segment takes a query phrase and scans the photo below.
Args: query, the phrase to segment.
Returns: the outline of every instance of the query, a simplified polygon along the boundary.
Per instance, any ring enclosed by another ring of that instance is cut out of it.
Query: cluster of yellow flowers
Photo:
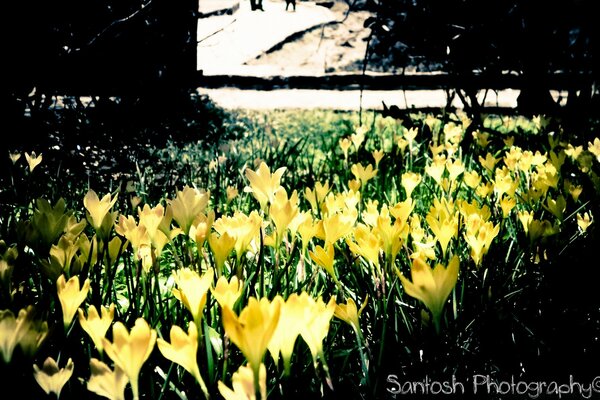
[[[186,186],[164,204],[137,206],[137,217],[112,211],[118,198],[108,193],[101,198],[91,189],[83,199],[87,219],[79,221],[60,199],[54,206],[42,198],[22,231],[31,249],[50,249],[42,263],[42,271],[56,286],[65,333],[70,329],[75,316],[101,356],[105,354],[113,363],[114,369],[99,359],[91,358],[87,389],[110,399],[125,399],[124,390],[129,383],[135,400],[139,398],[138,375],[156,345],[165,358],[177,364],[194,377],[207,399],[210,394],[200,372],[197,353],[209,296],[214,297],[225,337],[236,345],[247,361],[231,378],[232,388],[220,381],[217,388],[225,398],[266,398],[267,371],[263,359],[268,351],[277,365],[281,356],[285,374],[290,375],[292,355],[299,336],[308,347],[316,369],[321,365],[331,386],[323,344],[334,316],[348,323],[361,341],[362,335],[359,317],[367,305],[367,295],[348,288],[339,273],[340,267],[363,268],[372,279],[370,283],[382,297],[393,279],[398,278],[406,295],[421,301],[430,312],[436,332],[441,330],[444,308],[460,277],[461,264],[481,268],[495,241],[503,240],[507,227],[521,228],[537,258],[540,243],[563,229],[568,207],[577,203],[583,188],[560,175],[567,156],[585,173],[590,170],[591,162],[600,162],[600,138],[589,143],[587,151],[550,137],[550,150],[533,152],[514,145],[512,137],[504,138],[504,151],[486,153],[475,160],[461,155],[460,145],[467,121],[442,125],[432,118],[424,121],[437,138],[426,150],[418,139],[419,129],[406,129],[393,139],[404,157],[428,156],[428,163],[420,170],[408,170],[398,175],[400,185],[392,198],[404,200],[384,203],[362,197],[368,185],[374,185],[386,151],[372,151],[373,164],[364,161],[348,165],[352,178],[337,192],[327,180],[291,193],[281,183],[287,168],[282,167],[272,172],[266,162],[244,172],[249,184],[243,189],[258,202],[258,209],[245,212],[236,209],[231,215],[215,215],[210,191]],[[144,318],[138,318],[130,331],[121,321],[114,322],[115,303],[99,309],[88,303],[92,274],[82,274],[92,266],[104,268],[105,277],[129,247],[144,274],[159,276],[164,257],[176,258],[167,268],[172,268],[170,293],[190,312],[189,327],[170,326],[170,342],[160,337]],[[0,348],[5,364],[10,362],[14,348],[20,346],[24,353],[34,354],[49,330],[46,322],[34,320],[31,307],[14,314],[8,310],[0,311]],[[62,369],[50,356],[41,367],[34,365],[34,376],[45,392],[58,394],[75,369],[71,359]],[[271,284],[295,248],[300,254],[291,294],[267,296],[264,291],[264,275]],[[0,280],[9,298],[13,291],[9,284],[17,251],[0,241]],[[350,161],[351,149],[358,151],[365,141],[365,128],[338,142],[346,164]],[[326,302],[318,292],[316,275],[322,280],[331,279],[344,303],[338,304],[333,296]],[[581,234],[593,223],[593,216],[578,204],[573,213]],[[476,143],[484,150],[489,143],[488,135],[475,131]],[[248,277],[252,272],[262,275],[258,288],[248,288]],[[267,270],[259,264],[268,248],[274,258]],[[186,248],[181,260],[175,251],[164,251],[179,244]],[[228,202],[240,194],[236,188],[227,188]],[[88,223],[96,234],[89,239],[84,232]],[[359,310],[353,298],[365,299]],[[105,337],[112,324],[112,342]],[[311,208],[303,211],[301,199]]]

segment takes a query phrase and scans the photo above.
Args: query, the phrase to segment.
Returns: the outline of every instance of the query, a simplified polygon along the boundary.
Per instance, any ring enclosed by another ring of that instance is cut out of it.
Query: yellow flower
[[[214,222],[213,227],[220,235],[228,234],[235,239],[235,243],[234,248],[236,252],[236,256],[239,266],[239,261],[250,245],[253,240],[259,236],[261,227],[264,222],[256,210],[247,215],[237,210],[232,217],[223,216]]]
[[[161,253],[164,246],[175,236],[181,231],[178,230],[169,230],[165,233],[161,228],[164,218],[170,218],[170,216],[165,216],[165,208],[160,204],[152,208],[146,203],[143,208],[138,210],[139,225],[144,227],[152,246],[155,250],[155,255],[158,257]]]
[[[57,400],[60,396],[60,393],[63,387],[73,374],[74,364],[71,358],[69,358],[65,367],[63,368],[59,368],[57,363],[53,358],[49,357],[44,361],[42,368],[38,367],[35,363],[33,366],[34,372],[34,378],[46,394],[55,393]]]
[[[261,206],[261,209],[266,210],[268,204],[273,202],[275,198],[275,193],[281,188],[280,181],[286,169],[285,167],[281,167],[271,174],[270,168],[263,162],[261,162],[259,167],[255,172],[248,167],[245,172],[245,176],[250,181],[250,186],[245,186],[244,191],[252,193]]]
[[[351,134],[351,140],[357,152],[365,138],[365,134],[368,132],[369,128],[365,126],[359,126],[356,130],[354,134]]]
[[[350,325],[355,332],[359,335],[361,335],[360,325],[359,318],[367,304],[368,298],[367,294],[363,303],[358,310],[356,304],[352,298],[348,298],[346,304],[337,304],[334,311],[334,316],[342,320]]]
[[[472,189],[474,189],[479,185],[481,181],[481,177],[478,173],[477,171],[465,171],[463,178],[463,180],[466,184],[466,185]]]
[[[237,188],[232,186],[228,186],[226,189],[226,203],[229,204],[237,197],[239,193]]]
[[[322,221],[316,221],[308,214],[308,218],[301,223],[298,227],[298,232],[300,235],[302,242],[302,254],[306,254],[305,253],[312,238],[316,236],[318,232],[322,229]]]
[[[349,138],[343,138],[339,140],[339,145],[344,155],[344,159],[347,159],[348,157],[348,151],[352,143]]]
[[[305,312],[307,305],[308,294],[304,292],[300,295],[294,293],[288,297],[286,301],[278,294],[274,300],[279,302],[281,307],[279,323],[268,345],[268,350],[277,365],[280,352],[282,357],[286,376],[289,376],[291,371],[291,358],[293,353],[296,340],[300,334],[302,326],[304,322]]]
[[[399,270],[395,270],[400,279],[406,294],[423,302],[432,314],[435,328],[439,333],[440,327],[440,321],[445,303],[457,282],[459,269],[459,258],[455,255],[450,261],[447,268],[438,263],[433,270],[425,262],[418,258],[414,259],[411,269],[411,274],[412,282],[402,275]]]
[[[225,400],[261,400],[256,398],[256,394],[257,390],[255,389],[253,372],[251,368],[247,366],[241,366],[232,376],[232,386],[233,390],[228,387],[221,381],[218,382],[218,390]],[[267,398],[266,383],[266,367],[261,363],[259,370],[259,376],[258,383],[260,390],[261,399],[266,400]]]
[[[385,154],[383,150],[375,150],[371,152],[373,158],[375,162],[375,167],[378,168],[379,166],[380,161],[381,161]]]
[[[66,235],[62,235],[57,245],[52,245],[50,249],[50,263],[44,263],[44,272],[53,280],[55,280],[64,273],[68,275],[75,273],[78,268],[72,269],[72,261],[79,249],[79,245]]]
[[[236,242],[235,238],[231,236],[226,232],[221,235],[213,232],[210,235],[208,239],[209,245],[213,253],[215,260],[217,275],[220,277],[223,273],[223,268],[227,259],[233,250],[235,246]]]
[[[326,375],[326,380],[331,388],[331,382],[325,357],[323,353],[323,342],[329,331],[330,321],[333,316],[336,305],[335,299],[332,297],[326,305],[320,296],[316,301],[311,297],[307,295],[308,301],[308,305],[305,309],[305,320],[301,330],[301,336],[308,346],[313,359],[313,364],[316,369],[317,362],[320,358]]]
[[[63,315],[63,322],[65,330],[66,331],[71,323],[75,314],[80,306],[85,300],[90,289],[90,280],[86,279],[82,287],[80,287],[79,276],[72,276],[67,282],[64,275],[60,275],[56,282],[58,298],[60,302]]]
[[[206,303],[207,295],[213,280],[214,271],[211,267],[201,276],[195,271],[189,268],[184,268],[172,273],[178,288],[172,290],[173,295],[185,305],[192,315],[196,326],[200,327],[204,307]]]
[[[500,199],[500,204],[503,214],[503,218],[507,218],[512,210],[516,205],[516,199],[513,197],[507,196],[503,196],[501,200]]]
[[[517,213],[518,218],[521,223],[525,233],[528,234],[529,226],[530,224],[533,220],[534,213],[532,212],[525,211],[521,211]]]
[[[433,178],[435,182],[439,185],[441,185],[442,180],[442,176],[445,170],[445,160],[444,162],[438,161],[433,161],[433,162],[425,167],[425,171],[429,176]]]
[[[289,200],[286,192],[282,189],[276,194],[274,202],[269,206],[269,215],[276,228],[276,241],[275,245],[278,249],[286,234],[288,227],[298,214],[297,196],[292,195]]]
[[[404,137],[407,141],[409,145],[409,148],[412,149],[414,140],[415,140],[418,133],[418,128],[414,127],[409,129],[405,129],[404,133]]]
[[[105,397],[111,400],[125,400],[124,391],[129,380],[127,376],[121,368],[115,365],[115,370],[113,371],[104,363],[94,358],[90,358],[90,365],[91,375],[87,385],[87,389],[92,392],[100,396]]]
[[[549,197],[547,198],[547,202],[542,206],[547,210],[555,216],[559,221],[563,221],[563,215],[566,208],[566,202],[565,198],[561,195],[559,195],[556,200]]]
[[[575,147],[571,144],[568,144],[567,148],[564,151],[566,155],[570,157],[573,161],[576,161],[582,153],[583,151],[583,146],[579,146]]]
[[[21,157],[21,153],[9,153],[9,157],[13,164],[14,165],[20,158]]]
[[[243,290],[243,282],[241,281],[235,276],[232,277],[229,282],[227,280],[225,276],[221,276],[218,280],[216,285],[213,290],[211,287],[211,292],[220,306],[223,307],[227,307],[233,310],[235,304],[238,299],[241,295]]]
[[[574,184],[570,181],[570,180],[566,179],[564,181],[564,185],[566,192],[567,190],[575,202],[577,202],[583,190],[583,186]]]
[[[358,163],[352,165],[351,170],[352,174],[359,180],[363,186],[371,179],[376,176],[378,170],[373,168],[372,164],[368,164],[365,168],[362,164]]]
[[[350,233],[352,229],[353,221],[344,217],[342,214],[338,213],[330,217],[325,218],[323,221],[323,229],[325,236],[325,246],[336,243],[339,239],[344,237]]]
[[[198,339],[198,329],[194,322],[190,322],[187,335],[179,326],[174,325],[171,327],[170,334],[171,344],[161,338],[157,338],[157,345],[160,351],[165,358],[181,366],[195,378],[200,385],[205,397],[209,399],[208,391],[199,369],[197,361]]]
[[[83,200],[84,206],[86,208],[88,220],[92,226],[97,231],[101,231],[103,228],[112,224],[114,220],[113,216],[110,212],[110,210],[114,205],[118,198],[117,194],[113,199],[110,193],[105,195],[101,200],[99,198],[95,191],[90,189],[87,193]]]
[[[354,235],[354,242],[347,237],[346,242],[352,252],[363,257],[374,265],[379,267],[379,255],[382,248],[382,240],[370,230],[369,230],[367,226],[360,224],[354,230],[353,237]]]
[[[412,193],[417,186],[421,183],[422,177],[420,174],[412,172],[407,172],[402,174],[401,183],[406,192],[406,199],[411,198]]]
[[[492,241],[499,234],[499,224],[494,227],[492,221],[484,222],[477,216],[467,218],[466,227],[465,239],[471,250],[471,257],[478,268],[481,264],[483,257],[488,251]]]
[[[354,179],[348,181],[348,189],[354,192],[358,192],[360,190],[361,184],[360,180]]]
[[[453,182],[465,171],[465,167],[460,159],[457,159],[452,162],[449,158],[446,162],[446,168],[449,173],[449,179],[452,183]]]
[[[482,166],[491,172],[494,171],[495,166],[499,159],[495,158],[489,151],[484,159],[482,156],[479,156],[479,161]]]
[[[111,304],[108,308],[101,306],[101,318],[95,306],[91,305],[88,309],[88,313],[87,320],[82,309],[78,308],[78,316],[79,322],[83,330],[89,335],[101,355],[103,352],[103,345],[102,338],[104,338],[114,318],[115,305]]]
[[[29,153],[25,152],[25,156],[29,169],[30,173],[31,172],[42,162],[42,154],[36,155],[36,153],[32,151],[31,156]]]
[[[106,337],[102,339],[104,348],[106,353],[112,360],[116,366],[122,370],[126,374],[130,381],[134,400],[138,400],[139,396],[138,379],[141,368],[150,355],[154,347],[157,338],[157,334],[155,330],[151,329],[147,322],[142,318],[137,318],[134,326],[129,334],[126,327],[119,321],[114,324],[112,334],[113,340],[112,344]]]
[[[309,255],[313,261],[326,270],[332,277],[337,282],[337,278],[335,273],[334,264],[334,258],[335,252],[333,244],[329,243],[326,247],[326,249],[318,245],[315,248],[315,252],[309,251]]]
[[[234,344],[240,349],[248,361],[254,374],[254,383],[258,382],[259,378],[259,370],[269,342],[272,338],[280,318],[281,303],[278,301],[269,302],[267,298],[262,298],[260,301],[253,297],[250,297],[248,304],[241,312],[238,318],[233,311],[226,307],[222,309],[222,322],[226,333]]]
[[[31,315],[33,312],[33,307],[31,306],[26,309],[21,309],[18,314],[17,319],[11,310],[0,310],[0,352],[6,364],[10,363],[15,348],[26,334],[31,322]]]
[[[577,214],[577,222],[579,229],[580,227],[581,232],[586,232],[589,226],[592,224],[593,220],[591,217],[591,213],[585,212],[583,215],[580,213]]]
[[[597,161],[600,162],[600,138],[596,137],[593,142],[588,142],[588,151],[593,154],[596,158]]]
[[[215,213],[211,209],[206,215],[202,213],[197,216],[190,228],[189,234],[192,239],[196,242],[197,247],[199,251],[202,249],[204,244],[209,237],[211,232],[212,226],[214,222],[215,217]]]
[[[152,247],[151,241],[145,226],[137,224],[132,216],[125,217],[124,215],[119,215],[119,224],[115,225],[115,229],[118,234],[124,236],[131,244],[134,253],[137,259],[142,261],[142,266],[146,274],[153,265],[151,245]]]
[[[167,202],[172,211],[173,218],[181,229],[185,235],[189,235],[190,228],[197,216],[205,211],[210,198],[210,191],[194,189],[186,185],[181,191],[177,191],[176,198],[172,200],[167,200]]]
[[[40,198],[36,200],[36,208],[31,219],[30,225],[32,229],[32,238],[33,245],[37,245],[45,251],[64,233],[69,218],[73,213],[66,210],[66,205],[64,199],[60,198],[53,207],[46,199]]]

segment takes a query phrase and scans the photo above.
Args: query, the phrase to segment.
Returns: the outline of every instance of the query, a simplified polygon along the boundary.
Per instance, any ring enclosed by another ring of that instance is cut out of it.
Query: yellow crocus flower
[[[332,243],[327,244],[325,249],[319,245],[315,246],[315,252],[309,251],[309,255],[312,260],[327,271],[332,277],[337,282],[337,277],[335,273],[334,264],[334,259],[335,251]]]
[[[375,167],[378,168],[379,166],[380,161],[381,161],[385,154],[383,150],[375,150],[371,152],[371,154],[375,162]]]
[[[10,363],[15,348],[26,334],[30,327],[32,321],[33,307],[31,306],[25,309],[21,309],[16,318],[12,310],[0,310],[0,352],[4,361],[6,364]]]
[[[328,217],[323,220],[323,229],[325,237],[326,246],[329,244],[333,244],[350,233],[354,222],[350,219],[339,213],[336,213],[335,215]]]
[[[150,355],[154,347],[157,338],[157,334],[155,330],[151,329],[147,322],[142,318],[137,318],[130,333],[122,322],[116,322],[112,331],[113,343],[105,338],[102,339],[104,348],[106,353],[112,360],[128,377],[131,385],[134,400],[139,400],[139,394],[138,379],[141,368]]]
[[[596,137],[593,142],[588,142],[588,151],[595,156],[597,161],[600,162],[600,138]]]
[[[239,261],[244,253],[245,253],[253,240],[259,236],[263,221],[261,217],[255,209],[248,215],[238,211],[236,211],[232,217],[223,216],[214,222],[213,227],[220,235],[227,233],[235,239],[235,243],[234,248],[236,252],[236,256],[239,266]]]
[[[369,130],[369,128],[363,125],[360,126],[355,129],[355,133],[351,134],[351,140],[354,146],[356,151],[358,151],[361,145],[365,139],[365,135]]]
[[[547,210],[555,216],[559,221],[563,221],[563,215],[566,208],[566,202],[565,198],[560,194],[555,200],[549,197],[547,198],[547,202],[542,206]]]
[[[190,312],[196,325],[200,327],[202,317],[207,298],[207,294],[213,281],[214,271],[211,267],[201,276],[195,271],[189,268],[184,268],[172,273],[178,288],[172,289],[173,295],[184,304],[184,305]]]
[[[360,181],[362,186],[363,186],[370,180],[377,175],[378,170],[373,168],[372,164],[368,164],[365,168],[361,163],[351,165],[351,171],[355,178]]]
[[[226,203],[229,204],[237,197],[238,197],[239,192],[237,188],[232,186],[227,186],[226,191]]]
[[[111,304],[108,308],[103,306],[101,308],[101,317],[99,314],[95,306],[91,305],[88,309],[88,314],[86,319],[84,312],[80,307],[78,310],[78,320],[83,330],[89,335],[100,354],[103,354],[103,345],[102,338],[104,338],[114,318],[115,305]]]
[[[482,221],[478,218],[467,219],[466,233],[465,233],[464,237],[471,250],[471,257],[478,268],[481,264],[483,257],[488,251],[492,241],[499,234],[499,224],[494,226],[491,221],[485,222]]]
[[[200,250],[210,235],[213,223],[214,223],[215,215],[214,211],[210,210],[207,214],[201,213],[197,217],[190,228],[189,234],[191,238],[195,241],[198,249]]]
[[[13,165],[20,159],[21,155],[21,153],[9,153],[9,157]]]
[[[326,359],[323,353],[323,341],[329,332],[330,322],[333,316],[336,305],[335,299],[332,297],[326,305],[320,296],[316,301],[307,295],[309,305],[305,310],[305,322],[302,326],[301,332],[301,336],[308,346],[313,359],[313,364],[316,370],[318,360],[321,360],[325,372],[328,385],[331,387],[331,382],[327,365]]]
[[[446,168],[449,174],[449,179],[452,183],[453,182],[465,171],[465,168],[461,160],[459,159],[452,161],[449,158],[446,162]]]
[[[83,200],[84,206],[86,208],[88,220],[92,226],[96,231],[100,231],[103,226],[111,225],[114,220],[110,210],[114,205],[118,198],[117,194],[113,199],[110,193],[105,195],[100,199],[94,190],[90,189],[87,193]],[[105,218],[110,221],[106,223]]]
[[[87,383],[87,389],[92,392],[100,396],[108,398],[110,400],[125,400],[125,396],[124,392],[129,379],[122,369],[115,364],[115,370],[113,371],[104,363],[94,358],[90,358],[90,364],[91,376]]]
[[[30,154],[26,152],[25,151],[25,156],[29,169],[30,173],[31,172],[42,162],[42,154],[36,155],[36,153],[32,151],[30,156]]]
[[[281,188],[280,181],[286,169],[284,166],[272,173],[269,167],[263,162],[261,162],[258,169],[254,171],[249,168],[246,168],[245,175],[251,185],[245,187],[243,191],[252,193],[255,198],[260,204],[262,210],[266,210],[268,205],[274,201],[276,192]]]
[[[577,214],[577,222],[578,226],[581,231],[582,232],[586,232],[588,228],[592,223],[593,222],[593,218],[591,217],[592,213],[585,212],[583,215],[580,213]]]
[[[69,358],[65,367],[63,368],[59,368],[57,363],[53,358],[49,357],[44,362],[42,368],[38,367],[35,363],[33,366],[34,372],[33,374],[36,381],[46,394],[55,393],[57,400],[60,396],[60,393],[63,387],[73,374],[74,364],[71,358]]]
[[[63,235],[59,240],[58,244],[51,246],[49,254],[50,254],[50,261],[48,264],[44,263],[44,271],[52,280],[56,280],[60,275],[65,274],[70,275],[73,273],[77,272],[78,267],[72,268],[72,263],[79,249],[79,245],[71,239],[66,236],[68,235]],[[75,259],[74,267],[77,264],[78,259]]]
[[[308,213],[307,219],[302,222],[298,227],[298,232],[300,235],[302,242],[302,254],[305,253],[312,238],[316,236],[318,232],[322,229],[322,221],[315,221]]]
[[[67,330],[72,321],[75,314],[80,306],[86,299],[90,289],[90,280],[86,279],[83,285],[80,288],[79,276],[72,276],[67,282],[64,275],[60,275],[56,282],[58,296],[61,306],[63,317],[63,322],[65,330]]]
[[[348,157],[348,151],[352,143],[349,138],[343,138],[339,140],[339,145],[344,155],[344,159],[347,159]]]
[[[425,167],[425,171],[429,176],[433,178],[435,182],[439,185],[441,185],[442,181],[442,176],[445,170],[445,161],[441,162],[442,161],[433,161],[433,162],[429,164]]]
[[[463,180],[467,186],[471,188],[471,189],[475,189],[480,183],[481,181],[481,177],[478,173],[477,171],[470,171],[466,170],[463,176]]]
[[[185,235],[189,235],[189,230],[197,216],[205,211],[210,198],[210,191],[190,187],[186,185],[181,191],[177,191],[175,199],[167,200],[168,205],[171,210],[173,218],[181,229]]]
[[[435,328],[438,333],[440,330],[440,321],[445,303],[457,282],[459,269],[459,257],[454,255],[446,268],[442,264],[438,264],[433,269],[419,258],[414,258],[411,270],[411,282],[399,271],[395,270],[405,290],[406,294],[423,302],[427,308],[431,311]]]
[[[190,322],[187,335],[184,330],[178,326],[173,325],[170,330],[170,335],[171,343],[161,338],[157,338],[157,345],[160,351],[165,358],[181,366],[195,378],[201,387],[205,398],[209,398],[208,390],[204,381],[201,375],[197,361],[198,339],[198,329],[194,322]]]
[[[368,300],[368,294],[363,303],[358,310],[356,304],[352,298],[348,298],[346,304],[337,304],[334,311],[334,316],[349,324],[356,333],[357,335],[361,336],[361,334],[359,318],[367,304]]]
[[[566,192],[567,190],[575,202],[577,202],[579,198],[579,197],[583,191],[583,187],[584,186],[573,184],[570,180],[566,179],[564,181],[564,185]]]
[[[422,179],[422,175],[417,173],[411,172],[407,172],[402,174],[401,183],[406,192],[406,197],[407,199],[411,198],[412,193],[417,186],[421,183]]]
[[[491,172],[494,171],[495,166],[499,160],[490,153],[488,152],[485,157],[479,156],[478,160],[483,167]]]
[[[261,364],[259,370],[259,376],[258,383],[260,390],[261,399],[256,399],[256,393],[254,377],[252,369],[247,366],[241,366],[232,376],[232,386],[233,390],[228,387],[221,381],[218,382],[218,390],[225,400],[267,400],[266,379],[266,368],[264,364]]]
[[[270,302],[267,298],[262,298],[260,301],[253,297],[250,297],[248,304],[241,312],[238,318],[230,308],[222,308],[222,322],[226,333],[234,344],[240,349],[248,361],[253,372],[255,385],[259,380],[259,371],[270,340],[271,340],[279,322],[281,307],[281,303],[277,301]]]
[[[214,232],[208,237],[209,246],[212,250],[215,261],[217,273],[219,277],[223,275],[223,268],[227,259],[232,252],[235,246],[236,242],[235,238],[231,236],[226,232],[221,235]]]
[[[291,371],[291,359],[297,337],[300,335],[301,329],[304,322],[305,312],[308,295],[304,292],[300,295],[294,293],[288,297],[286,301],[278,294],[274,300],[279,302],[281,307],[279,323],[268,345],[268,350],[277,365],[280,352],[282,357],[286,376],[289,376]]]
[[[503,196],[501,200],[500,199],[500,204],[502,211],[503,218],[507,218],[512,210],[516,205],[516,200],[514,197],[508,196]]]
[[[269,206],[269,215],[275,226],[276,230],[276,247],[279,248],[289,226],[298,214],[298,206],[297,201],[294,200],[294,196],[297,200],[297,196],[292,195],[289,200],[286,192],[282,189],[276,194],[274,202]]]
[[[372,232],[366,225],[360,224],[353,231],[354,240],[346,239],[346,242],[352,252],[363,257],[375,266],[379,266],[379,255],[382,248],[382,242],[381,238]]]
[[[226,276],[220,276],[215,287],[211,288],[211,292],[220,306],[223,307],[227,307],[233,310],[235,304],[238,299],[241,295],[243,290],[243,281],[241,281],[235,276],[232,277],[228,283]]]

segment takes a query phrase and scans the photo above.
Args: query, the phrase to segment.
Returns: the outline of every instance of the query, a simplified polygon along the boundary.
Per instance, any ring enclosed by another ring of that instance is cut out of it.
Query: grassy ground
[[[236,386],[233,373],[248,360],[265,364],[268,397],[390,398],[400,382],[459,380],[469,395],[476,374],[499,381],[555,382],[589,382],[596,374],[588,368],[600,354],[600,304],[595,292],[598,273],[593,262],[598,235],[595,222],[600,199],[598,140],[569,132],[559,118],[485,115],[477,121],[459,112],[409,112],[397,119],[370,114],[317,111],[222,112],[205,99],[197,99],[194,107],[161,117],[105,105],[94,108],[68,107],[59,113],[36,114],[27,122],[45,141],[10,144],[2,176],[0,227],[0,319],[3,337],[15,337],[14,349],[1,341],[3,375],[20,384],[27,398],[44,395],[31,372],[49,356],[63,368],[70,357],[75,363],[74,373],[61,392],[61,399],[91,394],[86,382],[101,379],[89,361],[98,358],[114,377],[123,364],[118,358],[119,329],[133,330],[141,318],[158,337],[176,346],[172,330],[180,326],[180,344],[174,353],[152,343],[147,359],[129,369],[123,388],[111,380],[115,398],[132,398],[136,381],[142,398],[204,398],[200,380],[213,398],[228,397],[221,385]],[[66,320],[67,303],[89,314],[92,306],[116,307],[102,342],[110,349],[103,354],[77,318]],[[238,301],[227,306],[203,282],[232,281],[234,276],[242,281]],[[282,340],[295,331],[289,375],[273,355],[274,336]],[[89,280],[92,289],[77,301],[56,289],[59,278]],[[181,294],[207,293],[206,304],[195,310]],[[37,312],[22,311],[30,325],[17,324],[17,314],[31,305]],[[252,308],[253,299],[263,299],[264,309]],[[143,328],[136,328],[136,338],[145,336]],[[184,331],[190,347],[182,345]]]

